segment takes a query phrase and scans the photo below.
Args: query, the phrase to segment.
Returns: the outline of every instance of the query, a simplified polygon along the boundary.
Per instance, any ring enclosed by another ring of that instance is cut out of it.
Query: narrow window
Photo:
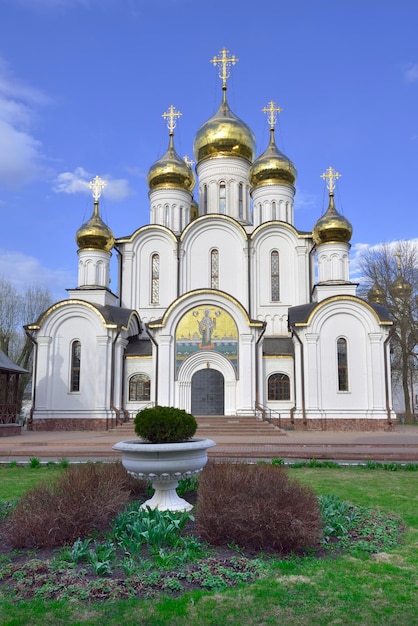
[[[272,203],[272,214],[271,218],[273,221],[278,219],[276,211],[276,203],[274,200]]]
[[[130,378],[129,383],[129,401],[150,401],[150,379],[147,375],[143,374],[135,374]]]
[[[216,248],[211,251],[211,289],[219,289],[219,252]]]
[[[71,348],[71,365],[70,388],[70,392],[80,392],[80,369],[81,347],[81,343],[78,341],[73,341]]]
[[[239,219],[243,219],[243,183],[240,183],[238,189],[238,213]]]
[[[219,211],[221,214],[225,214],[226,210],[226,187],[225,182],[220,182],[219,189]]]
[[[159,304],[159,285],[160,263],[160,259],[158,254],[152,254],[151,269],[151,304]]]
[[[273,251],[271,254],[271,297],[271,301],[275,302],[279,301],[279,255],[278,251]]]
[[[203,188],[203,213],[205,216],[208,212],[208,190],[207,185],[204,185]]]
[[[347,341],[343,338],[339,338],[337,341],[337,348],[338,370],[338,391],[348,391],[348,369],[347,346]]]
[[[290,400],[290,381],[289,377],[285,374],[275,373],[270,376],[268,380],[268,400],[276,400],[281,401],[286,400]]]

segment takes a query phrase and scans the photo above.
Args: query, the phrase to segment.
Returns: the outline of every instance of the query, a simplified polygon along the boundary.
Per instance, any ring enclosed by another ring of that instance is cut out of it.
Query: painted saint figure
[[[212,348],[215,346],[212,342],[212,334],[216,326],[216,318],[211,318],[209,309],[205,309],[203,318],[198,323],[201,336],[202,339],[199,347],[205,349]]]

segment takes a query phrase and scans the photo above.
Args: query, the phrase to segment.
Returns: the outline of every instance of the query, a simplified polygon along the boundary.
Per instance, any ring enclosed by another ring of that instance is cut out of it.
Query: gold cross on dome
[[[188,155],[184,155],[183,159],[186,164],[190,167],[195,163],[193,160],[188,157]]]
[[[219,72],[219,76],[221,79],[223,88],[227,87],[226,86],[226,80],[230,77],[230,73],[229,68],[240,60],[233,55],[228,57],[229,51],[224,47],[220,52],[218,57],[214,56],[210,61],[214,66],[220,65]]]
[[[182,116],[182,114],[180,111],[176,111],[174,105],[170,105],[168,111],[162,114],[162,117],[166,119],[167,121],[167,126],[171,134],[173,132],[176,126],[176,120]]]
[[[272,100],[268,103],[268,106],[264,107],[262,110],[262,112],[266,113],[268,117],[267,118],[271,129],[274,129],[275,125],[277,121],[277,113],[280,113],[283,109],[279,106]]]
[[[330,166],[327,169],[321,176],[322,179],[327,180],[327,187],[330,192],[333,192],[335,188],[335,184],[334,181],[340,178],[341,175],[335,170]]]
[[[92,192],[93,198],[97,202],[101,196],[102,190],[107,184],[107,182],[102,179],[98,176],[96,176],[88,185],[90,188]]]

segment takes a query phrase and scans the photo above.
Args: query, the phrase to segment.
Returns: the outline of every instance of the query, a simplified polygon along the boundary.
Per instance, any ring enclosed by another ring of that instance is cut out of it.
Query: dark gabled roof
[[[331,301],[337,298],[333,296],[322,301],[291,307],[288,310],[288,323],[290,327],[296,324],[306,324],[312,312],[317,308],[327,303],[327,301]],[[393,321],[387,308],[381,305],[376,304],[372,304],[363,299],[356,296],[349,296],[349,299],[356,301],[360,304],[362,304],[369,308],[373,309],[380,323],[388,324]]]
[[[288,310],[288,320],[289,326],[291,326],[298,323],[302,323],[307,321],[311,312],[319,303],[309,303],[307,304],[291,307]]]
[[[263,356],[294,356],[294,345],[292,339],[288,337],[265,337],[263,343]]]
[[[6,371],[14,373],[27,373],[27,370],[19,366],[15,365],[7,355],[0,349],[0,371]]]
[[[114,324],[127,328],[129,324],[130,317],[134,311],[133,309],[123,308],[115,306],[109,305],[104,305],[104,306],[95,304],[94,306],[100,311],[108,324]]]
[[[125,352],[125,356],[152,356],[152,342],[148,339],[139,339],[137,338],[133,340],[130,340],[126,348]]]

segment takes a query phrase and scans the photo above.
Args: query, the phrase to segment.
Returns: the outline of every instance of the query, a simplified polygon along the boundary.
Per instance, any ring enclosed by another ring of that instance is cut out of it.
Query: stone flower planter
[[[122,464],[128,472],[136,478],[141,479],[151,480],[155,492],[151,499],[144,503],[141,508],[151,507],[161,510],[179,511],[190,510],[194,507],[178,495],[176,489],[180,479],[190,477],[200,472],[207,463],[207,449],[216,445],[215,441],[208,439],[194,438],[188,441],[179,443],[170,443],[152,444],[140,439],[119,442],[113,446],[113,450],[122,451]]]

